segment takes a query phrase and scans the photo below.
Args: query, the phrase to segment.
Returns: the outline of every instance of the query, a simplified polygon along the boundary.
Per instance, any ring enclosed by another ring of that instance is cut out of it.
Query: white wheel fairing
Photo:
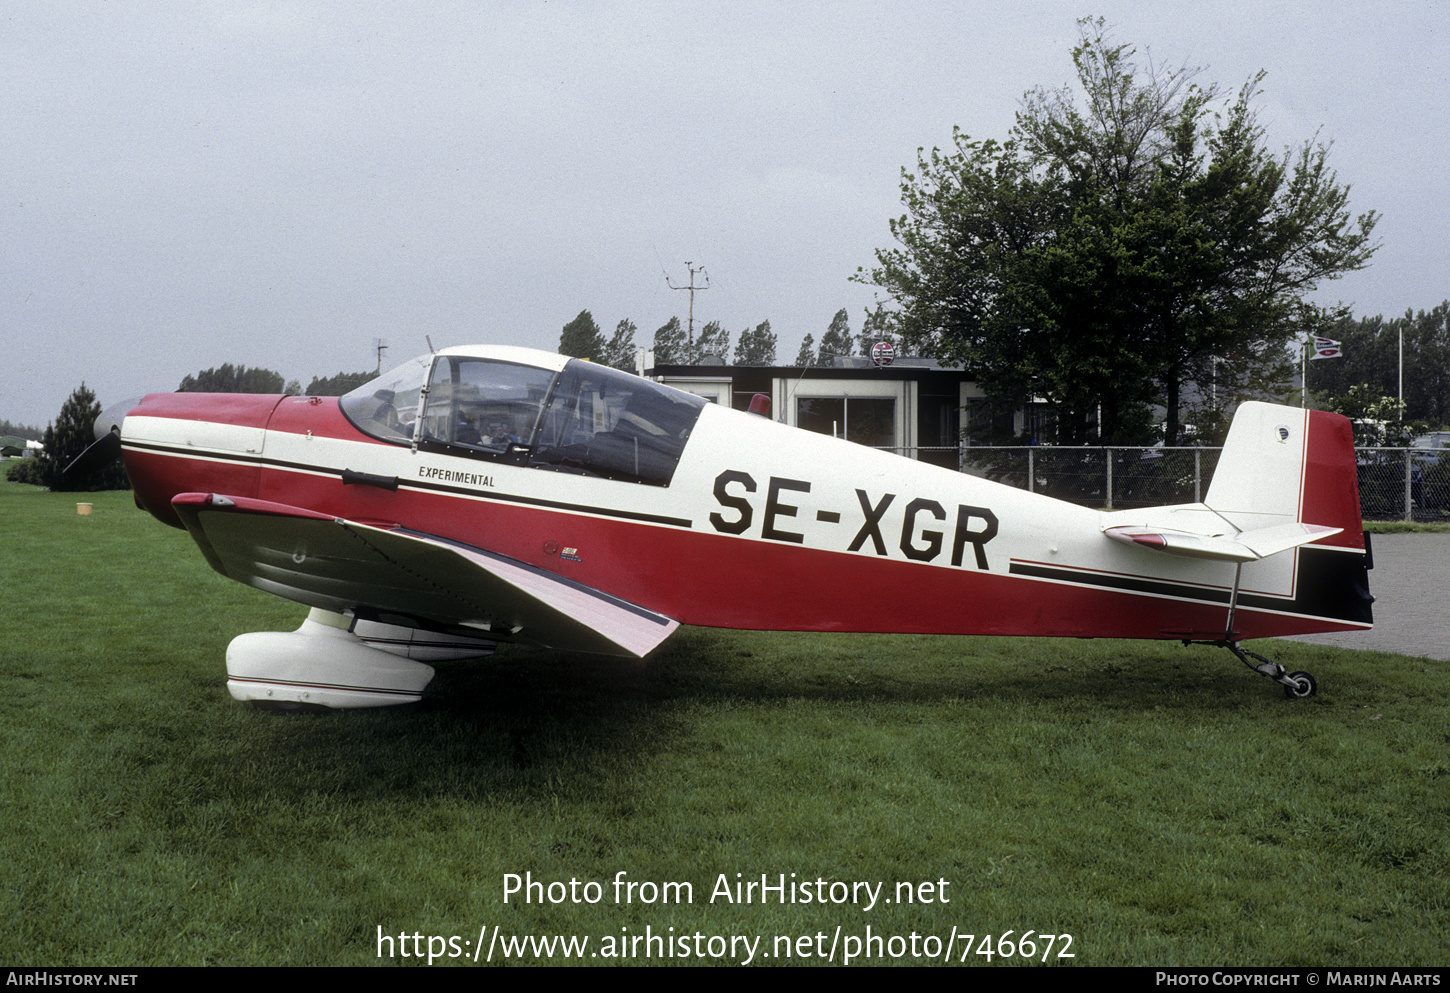
[[[333,708],[360,708],[390,706],[418,701],[435,671],[430,667],[366,645],[352,633],[315,616],[326,613],[314,610],[296,632],[261,632],[241,635],[232,641],[227,650],[228,689],[234,699],[272,704],[292,703]]]

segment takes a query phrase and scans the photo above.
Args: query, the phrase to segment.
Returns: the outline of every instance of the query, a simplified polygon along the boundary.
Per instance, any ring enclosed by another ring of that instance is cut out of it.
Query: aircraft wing
[[[487,550],[416,531],[374,526],[267,501],[200,493],[182,493],[171,504],[214,569],[228,577],[294,601],[332,611],[404,616],[436,626],[467,629],[485,637],[525,641],[557,649],[636,657],[647,654],[677,628],[675,620],[571,580]]]

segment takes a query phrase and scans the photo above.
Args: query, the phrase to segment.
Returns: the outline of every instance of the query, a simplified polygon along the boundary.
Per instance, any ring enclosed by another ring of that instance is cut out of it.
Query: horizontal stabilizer
[[[1165,553],[1189,557],[1238,562],[1254,561],[1339,533],[1342,529],[1306,524],[1290,523],[1226,535],[1207,535],[1169,529],[1140,526],[1115,526],[1106,528],[1103,534],[1116,541]]]
[[[214,569],[228,577],[297,602],[339,613],[395,615],[496,640],[519,640],[559,649],[641,658],[676,630],[675,620],[561,576],[493,552],[419,532],[370,526],[268,501],[189,492],[176,496],[172,505]]]

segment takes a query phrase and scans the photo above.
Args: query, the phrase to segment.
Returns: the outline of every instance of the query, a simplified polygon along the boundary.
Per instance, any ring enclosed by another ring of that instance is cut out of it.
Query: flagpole
[[[1301,409],[1307,408],[1307,354],[1309,349],[1310,341],[1306,338],[1301,344]]]

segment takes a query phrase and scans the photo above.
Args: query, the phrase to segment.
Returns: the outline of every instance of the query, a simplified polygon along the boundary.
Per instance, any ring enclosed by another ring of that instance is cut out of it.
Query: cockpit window
[[[423,421],[418,448],[435,449],[476,458],[504,458],[522,465],[555,373],[535,366],[440,354],[428,385],[428,397],[423,404]]]
[[[519,452],[529,444],[555,372],[537,367],[458,356],[440,356],[436,359],[424,409],[421,439],[497,455]]]
[[[383,440],[406,443],[411,442],[421,389],[427,382],[432,356],[426,355],[408,361],[342,397],[340,401],[341,409],[351,422],[363,432]]]
[[[548,369],[464,356],[428,355],[408,362],[341,398],[341,410],[361,431],[383,440],[429,448],[459,448],[456,454],[495,457],[509,452],[519,458],[536,426],[540,409],[556,374]],[[425,397],[420,419],[419,398]]]
[[[341,410],[357,428],[373,437],[429,451],[651,485],[668,486],[705,400],[586,360],[571,360],[561,372],[524,364],[447,353],[415,359],[342,397]]]
[[[530,460],[530,465],[655,485],[668,485],[704,402],[697,397],[601,365],[575,360],[566,365],[544,410]]]

